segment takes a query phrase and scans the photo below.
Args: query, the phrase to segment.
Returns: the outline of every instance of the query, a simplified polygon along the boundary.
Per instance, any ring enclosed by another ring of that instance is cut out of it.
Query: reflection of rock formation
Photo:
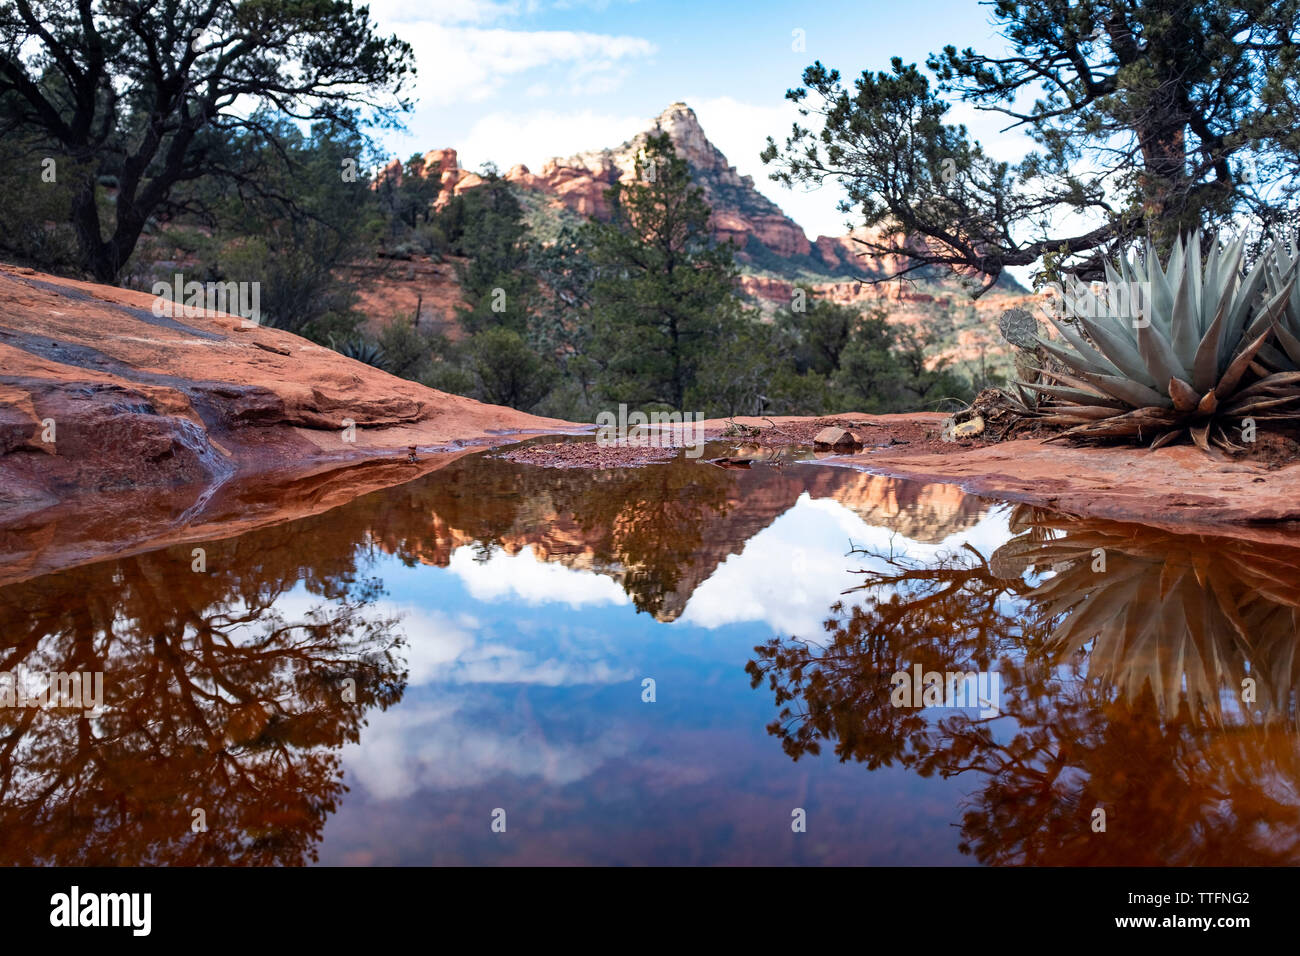
[[[729,557],[740,553],[748,541],[791,508],[802,494],[836,500],[874,526],[887,527],[917,541],[937,542],[976,523],[987,505],[952,486],[925,485],[835,468],[756,468],[745,472],[726,471],[683,460],[641,468],[604,472],[537,470],[492,458],[478,458],[452,464],[426,485],[426,530],[412,556],[425,563],[446,566],[454,550],[463,546],[498,547],[513,555],[529,547],[537,559],[612,577],[632,596],[638,607],[665,621],[678,618],[695,590]],[[377,539],[387,549],[411,548],[409,524]],[[483,516],[500,510],[500,520],[484,525]],[[475,511],[474,500],[485,503]]]
[[[897,764],[925,775],[972,776],[976,785],[961,821],[962,849],[989,864],[1231,865],[1300,863],[1300,736],[1297,732],[1297,592],[1293,577],[1300,548],[1278,548],[1019,510],[1014,523],[1022,532],[988,560],[969,547],[929,565],[893,557],[864,580],[865,603],[833,606],[824,648],[791,638],[771,640],[746,667],[755,687],[766,682],[780,711],[768,728],[794,760],[832,744],[838,757],[876,767]],[[1002,714],[1015,725],[991,724],[971,711],[924,711],[892,706],[890,677],[917,664],[934,671],[999,671],[1003,685]],[[1262,691],[1255,705],[1241,702],[1240,675],[1254,675]],[[1092,812],[1101,807],[1108,817],[1106,833],[1092,831]],[[1097,547],[1105,551],[1105,571],[1093,571]]]
[[[956,485],[926,484],[855,472],[850,477],[817,474],[808,491],[815,498],[829,497],[834,499],[859,516],[869,525],[888,528],[914,541],[933,544],[941,542],[956,532],[972,527],[987,509],[987,503],[964,492]]]

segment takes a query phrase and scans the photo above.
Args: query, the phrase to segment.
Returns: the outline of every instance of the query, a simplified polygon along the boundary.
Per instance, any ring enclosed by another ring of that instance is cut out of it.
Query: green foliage
[[[73,198],[73,185],[83,180],[86,174],[84,169],[78,170],[67,156],[52,154],[40,148],[36,140],[0,137],[0,193],[5,199],[0,205],[0,250],[6,257],[47,272],[66,272],[77,267],[79,256],[75,232],[69,221]]]
[[[730,247],[710,245],[708,226],[710,211],[699,188],[693,186],[687,161],[678,156],[667,133],[649,137],[636,161],[637,180],[629,184],[616,183],[608,193],[613,213],[612,222],[590,225],[590,257],[597,273],[590,289],[591,354],[599,367],[597,386],[602,398],[613,404],[682,409],[704,365],[720,342],[726,347],[752,319],[734,294],[736,272]]]
[[[377,343],[361,338],[355,338],[347,341],[339,345],[331,341],[331,347],[344,356],[385,371],[389,370],[387,359],[383,350]]]
[[[205,281],[259,282],[262,323],[303,335],[324,345],[333,337],[341,342],[354,337],[363,318],[355,308],[355,293],[339,272],[342,266],[365,251],[364,228],[370,214],[370,192],[365,182],[346,182],[337,174],[343,160],[364,150],[362,137],[346,125],[318,123],[306,137],[292,122],[263,116],[260,125],[267,136],[240,133],[215,146],[232,164],[259,172],[255,184],[235,184],[213,177],[183,188],[178,194],[214,224],[209,238],[199,238],[191,250],[195,264],[189,269]],[[169,228],[165,234],[185,241],[185,230]]]
[[[769,391],[770,411],[777,414],[826,414],[848,410],[877,413],[939,408],[948,400],[969,401],[974,391],[970,383],[947,367],[947,363],[935,363],[930,357],[937,342],[937,333],[929,327],[916,328],[891,325],[880,308],[865,314],[856,309],[824,300],[808,298],[805,312],[783,312],[778,321],[779,338],[776,346],[787,356],[783,368],[778,368]]]
[[[445,336],[419,329],[406,317],[395,316],[384,328],[378,338],[378,343],[386,356],[387,370],[399,377],[428,384],[435,372],[435,365],[451,353],[451,347]]]
[[[381,176],[375,190],[380,209],[393,220],[393,228],[402,224],[413,231],[420,223],[428,223],[433,215],[432,205],[438,195],[440,183],[439,175],[440,171],[436,166],[427,168],[423,156],[415,154],[402,164],[400,176]]]
[[[790,184],[841,181],[863,224],[881,229],[866,245],[882,258],[906,241],[903,273],[935,264],[986,277],[984,290],[1009,266],[1030,266],[1042,259],[1050,273],[1099,277],[1107,253],[1147,234],[1166,255],[1179,235],[1197,226],[1225,225],[1246,216],[1267,224],[1296,197],[1297,121],[1300,117],[1298,10],[1294,0],[1081,0],[997,0],[989,4],[997,33],[1011,48],[994,56],[950,45],[926,60],[929,76],[895,56],[885,70],[865,70],[849,83],[818,61],[804,70],[801,86],[787,94],[813,122],[797,126],[781,147],[770,138],[763,159],[777,164],[773,178]],[[1001,113],[1031,135],[1039,148],[1013,167],[994,160],[946,115],[953,99]],[[1051,220],[1077,224],[1071,232],[1056,231]]]
[[[25,0],[0,7],[0,133],[72,160],[67,173],[78,172],[67,216],[75,230],[82,265],[100,281],[115,282],[151,222],[191,210],[178,191],[188,183],[219,182],[270,195],[256,168],[231,163],[226,144],[247,136],[264,143],[278,134],[265,123],[271,112],[360,131],[370,120],[388,118],[409,106],[400,93],[414,66],[412,48],[399,38],[376,36],[367,9],[343,0],[322,3],[315,0],[175,0],[166,4],[124,4],[102,0]],[[103,187],[111,179],[115,187],[111,207],[101,206]],[[341,180],[341,166],[335,162],[332,176]]]
[[[818,299],[804,288],[807,311],[780,313],[774,322],[764,322],[738,298],[732,249],[712,243],[708,226],[710,210],[667,135],[649,137],[638,160],[638,180],[610,189],[612,220],[558,230],[553,244],[531,243],[509,184],[488,178],[490,193],[468,190],[441,211],[436,219],[450,239],[453,253],[470,258],[461,275],[473,306],[460,316],[472,338],[458,347],[440,349],[428,382],[438,387],[570,420],[591,420],[598,411],[623,403],[645,410],[699,411],[710,417],[747,414],[824,414],[847,410],[890,411],[939,407],[947,398],[970,399],[971,385],[948,368],[928,362],[938,335],[895,329],[883,317]],[[524,308],[495,313],[489,306],[497,288],[508,305],[518,297]]]
[[[555,375],[553,367],[543,362],[516,331],[505,328],[491,328],[478,333],[471,339],[467,348],[467,369],[473,377],[474,397],[491,404],[504,405],[527,411],[537,405],[552,387]]]
[[[822,299],[815,299],[812,289],[802,288],[796,291],[803,294],[806,305],[804,311],[796,311],[794,307],[779,314],[777,323],[790,345],[795,370],[800,373],[810,371],[823,376],[831,375],[839,367],[841,356],[845,348],[864,325],[861,311]]]
[[[968,401],[974,396],[970,384],[948,368],[946,361],[936,362],[929,357],[935,338],[928,330],[904,326],[889,326],[880,312],[868,317],[846,347],[833,380],[855,410],[871,413],[882,413],[910,410],[937,410],[947,405]]]
[[[728,323],[718,330],[698,367],[698,372],[686,393],[685,408],[703,411],[707,417],[727,417],[765,413],[771,403],[769,393],[772,376],[780,369],[779,332],[771,325],[743,319]]]
[[[490,166],[484,170],[482,185],[453,198],[438,215],[436,223],[446,238],[450,253],[468,258],[468,262],[457,269],[466,306],[460,312],[461,325],[472,334],[495,327],[509,328],[521,336],[527,333],[529,312],[536,294],[536,282],[526,268],[529,261],[528,227],[524,220],[524,211],[511,185]]]

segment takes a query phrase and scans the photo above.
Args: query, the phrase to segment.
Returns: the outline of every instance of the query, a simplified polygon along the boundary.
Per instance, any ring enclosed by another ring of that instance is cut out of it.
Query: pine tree
[[[692,185],[688,163],[677,154],[667,133],[649,136],[636,162],[636,182],[617,184],[607,193],[614,213],[611,222],[592,224],[590,250],[597,274],[590,295],[591,354],[600,367],[597,386],[607,400],[644,408],[655,406],[684,411],[687,398],[698,396],[699,372],[748,317],[734,291],[737,273],[731,247],[710,242],[710,209],[700,188]]]

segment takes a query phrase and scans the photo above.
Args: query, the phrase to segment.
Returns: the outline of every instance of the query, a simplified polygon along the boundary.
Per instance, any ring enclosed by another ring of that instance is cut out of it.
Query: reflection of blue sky
[[[511,557],[496,549],[480,563],[470,547],[456,551],[447,569],[380,559],[373,570],[388,588],[381,612],[402,614],[410,676],[404,699],[392,709],[370,713],[359,744],[344,748],[345,779],[353,791],[327,826],[321,861],[397,863],[460,862],[960,862],[950,824],[960,818],[958,786],[891,768],[871,772],[828,755],[793,763],[764,729],[774,716],[770,691],[751,688],[743,668],[755,645],[777,634],[820,634],[830,606],[871,559],[846,553],[850,545],[888,548],[890,535],[832,500],[803,497],[699,586],[679,620],[665,624],[636,609],[610,577],[539,561],[529,549]],[[971,542],[985,553],[1006,536],[1005,515],[993,514],[935,546],[894,538],[893,544],[921,557]],[[809,810],[811,840],[792,843],[788,813],[796,805]],[[487,822],[495,806],[510,811],[512,840],[494,839]],[[656,680],[657,702],[641,702],[641,678]]]

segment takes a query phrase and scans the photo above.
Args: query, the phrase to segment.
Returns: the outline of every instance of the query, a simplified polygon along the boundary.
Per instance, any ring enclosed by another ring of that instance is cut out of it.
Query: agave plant
[[[362,339],[352,339],[339,346],[331,339],[331,346],[341,354],[347,357],[379,369],[387,371],[389,366],[384,350],[376,344]]]
[[[1296,264],[1283,265],[1272,255],[1263,257],[1246,275],[1241,269],[1243,239],[1224,247],[1214,240],[1203,265],[1200,230],[1176,243],[1164,267],[1149,240],[1141,260],[1106,263],[1106,288],[1098,294],[1073,279],[1069,290],[1076,305],[1072,317],[1052,320],[1062,338],[1058,341],[1038,340],[1062,367],[1041,370],[1044,381],[1018,383],[1047,397],[1040,407],[1045,423],[1071,426],[1056,438],[1134,438],[1158,448],[1187,436],[1207,452],[1212,443],[1229,450],[1240,450],[1229,437],[1229,427],[1244,418],[1294,418],[1300,405],[1300,374],[1270,370],[1255,360],[1295,289]],[[1148,290],[1137,303],[1125,298],[1125,290]]]
[[[1300,281],[1291,285],[1284,307],[1275,320],[1274,329],[1277,344],[1265,343],[1258,356],[1261,365],[1273,372],[1300,372]],[[1269,292],[1276,293],[1285,288],[1287,276],[1297,271],[1297,263],[1300,259],[1300,252],[1293,238],[1285,244],[1276,241],[1271,248],[1271,266],[1268,270],[1266,280]]]

